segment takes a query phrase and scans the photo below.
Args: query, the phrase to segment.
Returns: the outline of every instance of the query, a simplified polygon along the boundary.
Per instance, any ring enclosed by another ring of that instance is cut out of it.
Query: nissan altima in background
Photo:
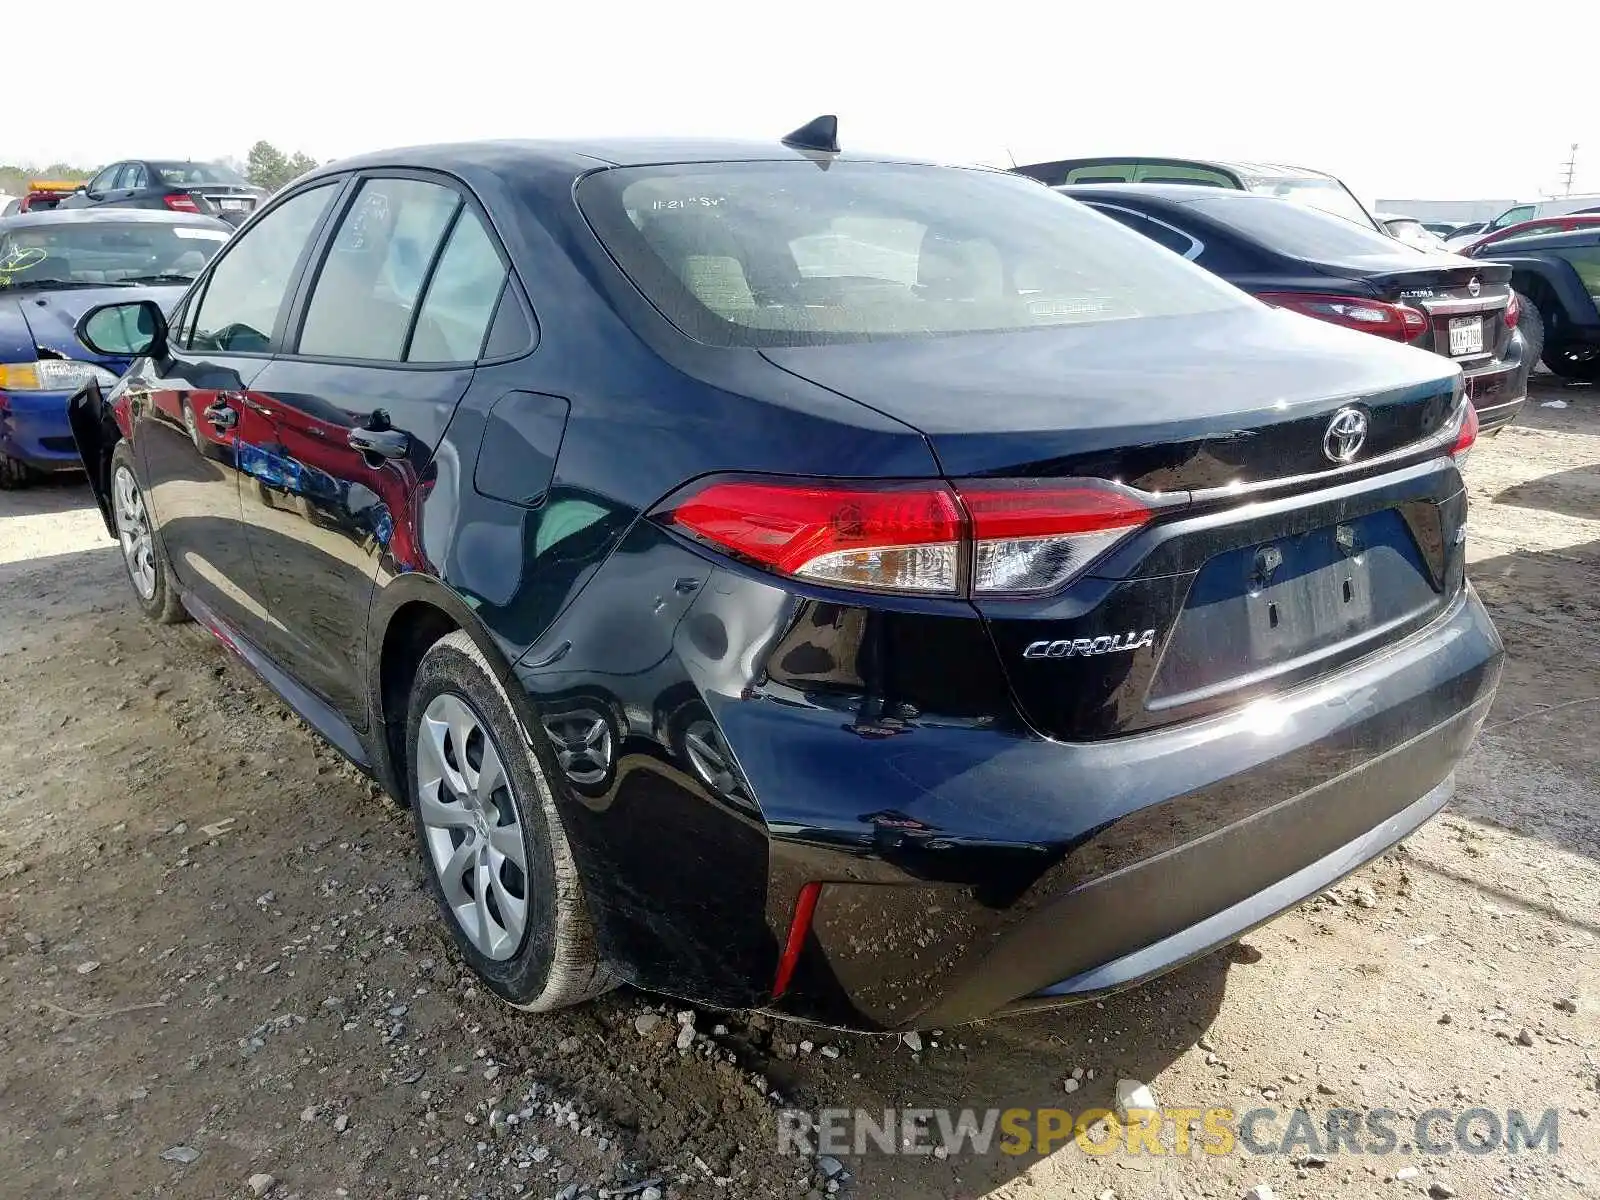
[[[1270,198],[1206,187],[1085,185],[1059,189],[1275,306],[1433,352],[1461,365],[1465,390],[1486,433],[1512,422],[1525,403],[1528,375],[1535,360],[1519,330],[1521,301],[1510,285],[1512,268],[1492,262],[1476,262],[1453,254],[1420,252],[1346,220]]]
[[[1149,978],[1230,940],[1351,872],[1439,811],[1498,684],[1502,646],[1465,576],[1462,458],[1477,431],[1455,362],[1269,307],[1087,208],[1017,176],[841,154],[827,117],[775,142],[479,143],[385,152],[321,168],[278,196],[223,250],[168,319],[154,303],[104,304],[79,323],[90,345],[136,358],[119,383],[74,398],[73,430],[126,562],[136,604],[155,621],[201,620],[342,751],[412,807],[422,870],[463,957],[498,995],[529,1010],[576,1003],[622,980],[696,1001],[876,1030],[928,1027],[1081,1000]]]
[[[109,298],[149,300],[164,307],[173,304],[233,230],[205,216],[108,210],[76,213],[43,212],[0,219],[0,489],[20,487],[39,474],[81,467],[66,417],[69,396],[91,378],[108,387],[128,364],[129,356],[91,351],[73,332],[80,315]]]

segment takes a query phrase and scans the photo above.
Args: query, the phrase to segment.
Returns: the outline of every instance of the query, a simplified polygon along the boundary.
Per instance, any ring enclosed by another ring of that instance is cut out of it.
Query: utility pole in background
[[[1571,144],[1569,159],[1565,162],[1563,179],[1564,187],[1564,195],[1571,195],[1575,172],[1575,164],[1579,144]]]

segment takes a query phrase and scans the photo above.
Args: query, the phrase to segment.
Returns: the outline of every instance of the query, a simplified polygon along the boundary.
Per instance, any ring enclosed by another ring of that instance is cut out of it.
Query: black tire
[[[545,747],[530,744],[506,694],[484,656],[468,635],[458,631],[438,641],[423,655],[412,689],[407,720],[406,793],[411,802],[418,850],[429,889],[462,957],[490,990],[515,1007],[528,1011],[548,1011],[584,1002],[615,987],[616,980],[600,959],[581,883],[548,781],[560,778]],[[440,831],[426,823],[419,771],[419,736],[425,711],[443,695],[464,702],[492,742],[510,787],[497,790],[498,803],[513,805],[522,834],[526,867],[514,880],[498,874],[500,885],[521,883],[526,898],[526,924],[510,955],[494,958],[474,945],[448,901],[428,838]]]
[[[33,470],[25,463],[0,453],[0,490],[14,490],[27,486],[35,476]]]
[[[1545,341],[1545,321],[1542,313],[1530,298],[1519,293],[1514,293],[1517,297],[1519,304],[1518,328],[1522,335],[1526,345],[1525,358],[1530,365],[1539,361],[1543,353]]]
[[[132,449],[125,440],[117,444],[111,456],[107,479],[112,500],[111,507],[123,563],[136,603],[147,618],[158,624],[177,624],[190,620],[174,581],[158,525],[149,515],[150,508],[139,480]],[[119,474],[124,472],[138,495],[149,538],[149,565],[155,579],[148,596],[135,573],[134,558],[128,551],[128,539],[123,536],[125,518],[116,501]]]
[[[1546,349],[1542,356],[1542,360],[1552,373],[1564,379],[1589,383],[1600,382],[1600,352],[1583,359],[1576,357],[1570,352],[1557,349]]]

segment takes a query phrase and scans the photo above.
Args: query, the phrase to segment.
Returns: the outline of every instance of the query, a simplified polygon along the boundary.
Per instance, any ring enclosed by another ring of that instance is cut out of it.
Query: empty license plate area
[[[1149,695],[1152,708],[1179,705],[1255,679],[1276,668],[1362,638],[1421,614],[1441,602],[1411,531],[1397,510],[1387,509],[1301,534],[1224,552],[1207,561],[1197,575],[1163,656]]]

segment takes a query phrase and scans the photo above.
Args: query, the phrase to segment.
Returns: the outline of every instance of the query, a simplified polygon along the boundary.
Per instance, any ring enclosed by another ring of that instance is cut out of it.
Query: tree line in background
[[[251,146],[244,161],[228,158],[221,160],[245,175],[251,183],[273,192],[318,165],[317,160],[299,151],[288,155],[268,141],[262,140]],[[0,194],[19,196],[26,192],[29,181],[34,180],[85,182],[94,175],[98,167],[82,167],[60,162],[42,166],[0,164]]]

